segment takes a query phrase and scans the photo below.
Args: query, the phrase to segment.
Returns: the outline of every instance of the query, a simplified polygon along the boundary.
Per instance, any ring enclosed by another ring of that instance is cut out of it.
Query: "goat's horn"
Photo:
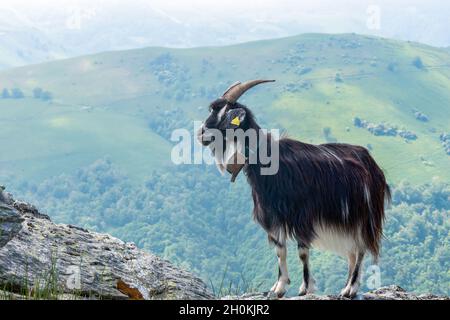
[[[227,89],[224,93],[222,97],[231,103],[235,103],[246,91],[255,86],[262,83],[270,82],[274,82],[276,80],[253,80],[242,83],[238,81],[236,82]]]

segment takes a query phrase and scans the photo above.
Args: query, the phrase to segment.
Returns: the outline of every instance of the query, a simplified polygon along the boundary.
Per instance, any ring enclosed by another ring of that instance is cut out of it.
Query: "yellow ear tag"
[[[231,124],[233,124],[237,126],[241,125],[240,124],[240,120],[239,117],[234,117],[236,118],[232,119]]]

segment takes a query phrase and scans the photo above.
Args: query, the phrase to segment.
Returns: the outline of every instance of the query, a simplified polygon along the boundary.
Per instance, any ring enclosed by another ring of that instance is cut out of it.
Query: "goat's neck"
[[[243,150],[240,151],[243,153],[248,157],[249,152],[258,154],[258,149],[260,145],[264,140],[268,139],[268,135],[266,134],[262,131],[260,126],[252,119],[249,123],[248,126],[249,127],[245,130],[252,130],[256,132],[256,144],[253,146],[246,145],[242,146]],[[259,161],[259,155],[258,157],[258,163]]]
[[[258,125],[254,125],[256,126],[251,129],[256,130],[257,134],[257,139],[255,147],[251,148],[248,146],[246,146],[246,156],[249,156],[248,153],[253,153],[256,158],[256,162],[247,162],[245,170],[247,172],[253,171],[259,175],[261,166],[265,166],[261,162],[260,155],[260,151],[264,152],[260,149],[263,144],[265,144],[266,148],[265,152],[271,148],[272,144],[272,138],[270,134],[264,133]]]

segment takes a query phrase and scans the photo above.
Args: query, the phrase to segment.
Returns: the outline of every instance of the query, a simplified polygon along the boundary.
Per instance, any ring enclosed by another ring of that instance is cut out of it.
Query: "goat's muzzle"
[[[197,138],[198,142],[204,146],[208,146],[210,144],[214,141],[214,136],[208,133],[208,129],[204,129],[206,128],[203,126],[198,130],[197,134]]]

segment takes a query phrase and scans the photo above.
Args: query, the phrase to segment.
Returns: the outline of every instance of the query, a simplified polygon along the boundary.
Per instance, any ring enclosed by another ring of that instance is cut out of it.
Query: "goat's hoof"
[[[301,296],[303,296],[307,294],[308,292],[308,290],[305,284],[306,283],[302,283],[301,287],[300,287],[298,295]]]
[[[298,295],[299,296],[303,296],[307,294],[307,290],[305,289],[300,289]]]
[[[286,294],[287,290],[283,289],[276,289],[274,290],[270,290],[268,296],[273,295],[278,298],[281,298]]]
[[[309,294],[313,294],[315,291],[315,280],[312,278],[311,278],[307,287],[305,282],[304,281],[300,287],[298,295],[301,296],[303,296]]]
[[[275,291],[276,296],[280,299],[281,298],[283,298],[286,293],[286,290],[281,290],[283,291]]]
[[[355,298],[357,294],[355,293],[356,294],[350,293],[346,294],[340,294],[340,297],[348,299],[353,299]]]
[[[352,287],[350,291],[349,296],[350,299],[354,299],[357,295],[358,293],[358,289],[360,288],[354,288]]]
[[[277,280],[270,290],[270,292],[275,292],[278,285],[278,281]]]
[[[286,292],[285,290],[285,292],[281,292],[273,291],[272,290],[268,292],[267,295],[264,296],[269,297],[278,298],[283,298]]]
[[[285,294],[287,292],[286,287],[290,282],[290,280],[288,279],[278,279],[278,280],[272,288],[271,291],[275,293],[278,298],[282,298]]]
[[[277,298],[281,298],[285,295],[287,291],[284,286],[280,285],[278,285],[278,286],[275,290],[271,290],[272,293],[273,291],[273,293]]]
[[[360,286],[358,282],[352,285],[348,284],[341,292],[340,295],[343,297],[347,298],[352,299],[356,297]]]
[[[347,286],[346,288],[345,286],[345,288],[341,290],[340,295],[340,297],[346,298],[350,298],[350,290],[351,288]]]
[[[357,290],[353,290],[352,288],[345,288],[341,291],[340,296],[344,298],[351,299],[355,298],[357,294]]]

